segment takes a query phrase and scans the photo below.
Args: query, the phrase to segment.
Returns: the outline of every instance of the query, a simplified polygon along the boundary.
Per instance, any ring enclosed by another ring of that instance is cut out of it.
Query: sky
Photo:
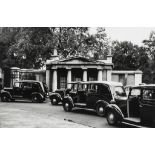
[[[142,41],[149,38],[149,35],[151,31],[155,31],[155,27],[105,27],[107,35],[113,40],[126,41],[130,41],[135,44],[142,45]],[[92,32],[95,31],[95,28],[91,28]]]

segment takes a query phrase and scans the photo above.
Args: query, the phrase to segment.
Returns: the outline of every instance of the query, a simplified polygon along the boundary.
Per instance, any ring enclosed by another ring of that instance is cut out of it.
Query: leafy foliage
[[[143,41],[144,45],[145,45],[146,51],[149,56],[149,65],[145,70],[144,75],[145,73],[146,77],[145,79],[146,79],[148,83],[155,83],[155,32],[152,31],[150,34],[149,39]]]
[[[137,45],[132,44],[131,42],[125,41],[124,42],[114,41],[112,46],[113,62],[115,64],[114,69],[119,70],[132,70],[143,69],[143,66],[147,64],[148,62],[148,56],[146,52],[144,47],[140,47]]]
[[[89,28],[85,27],[44,27],[33,28],[27,27],[29,28],[19,28],[19,32],[14,35],[14,40],[8,48],[8,52],[10,59],[11,57],[12,66],[16,66],[22,68],[39,68],[43,66],[44,66],[46,60],[50,58],[51,54],[53,54],[54,49],[57,49],[58,53],[60,57],[65,58],[68,56],[73,56],[77,54],[80,54],[81,56],[88,57],[94,59],[100,57],[101,58],[106,55],[106,50],[108,46],[108,41],[107,37],[105,33],[105,29],[101,28],[97,28],[97,33],[92,35],[89,32]],[[94,57],[95,53],[97,56]]]

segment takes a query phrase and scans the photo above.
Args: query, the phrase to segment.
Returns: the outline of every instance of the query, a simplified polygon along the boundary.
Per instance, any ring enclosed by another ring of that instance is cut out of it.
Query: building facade
[[[119,82],[121,82],[124,86],[129,85],[138,85],[142,83],[142,71],[138,70],[134,71],[124,71],[114,70],[110,73],[112,73],[112,81]]]
[[[79,56],[74,56],[76,57],[71,57],[64,59],[61,60],[56,57],[54,59],[50,60],[47,61],[46,66],[46,83],[50,91],[54,91],[57,89],[61,89],[65,88],[70,87],[70,85],[66,83],[68,83],[72,81],[91,81],[95,80],[102,81],[111,81],[111,73],[113,66],[111,59],[111,56],[109,56],[107,60],[103,61],[92,61],[86,58]]]

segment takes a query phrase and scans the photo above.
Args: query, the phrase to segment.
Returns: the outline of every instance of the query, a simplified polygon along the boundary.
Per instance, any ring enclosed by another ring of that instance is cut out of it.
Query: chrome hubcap
[[[52,103],[56,103],[56,99],[51,100],[54,102]]]
[[[108,119],[110,123],[114,123],[115,119],[115,117],[113,113],[110,113],[108,117]]]
[[[99,113],[103,113],[104,111],[103,107],[99,107]]]
[[[65,106],[68,111],[69,108],[69,104],[67,103],[65,103]]]

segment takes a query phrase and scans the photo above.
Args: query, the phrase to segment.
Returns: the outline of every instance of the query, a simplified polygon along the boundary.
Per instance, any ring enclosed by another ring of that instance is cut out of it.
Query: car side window
[[[32,89],[32,84],[30,83],[22,83],[21,87],[24,89]]]
[[[76,84],[72,84],[72,86],[71,90],[73,91],[77,91],[78,85]]]
[[[20,88],[21,86],[22,85],[18,82],[15,82],[14,85],[15,88]]]
[[[102,94],[109,95],[111,94],[107,86],[102,85],[98,85],[98,89],[97,92]]]
[[[98,86],[95,84],[92,84],[88,85],[88,91],[94,93],[98,92],[97,91]]]
[[[141,92],[141,90],[137,88],[133,89],[132,89],[130,93],[130,96],[140,96]]]
[[[40,89],[40,87],[38,83],[34,83],[32,86],[33,91],[37,91],[36,92]]]
[[[155,90],[149,89],[144,89],[143,92],[143,99],[146,100],[155,100]]]
[[[83,89],[83,84],[79,84],[78,87],[78,91],[84,90]]]

